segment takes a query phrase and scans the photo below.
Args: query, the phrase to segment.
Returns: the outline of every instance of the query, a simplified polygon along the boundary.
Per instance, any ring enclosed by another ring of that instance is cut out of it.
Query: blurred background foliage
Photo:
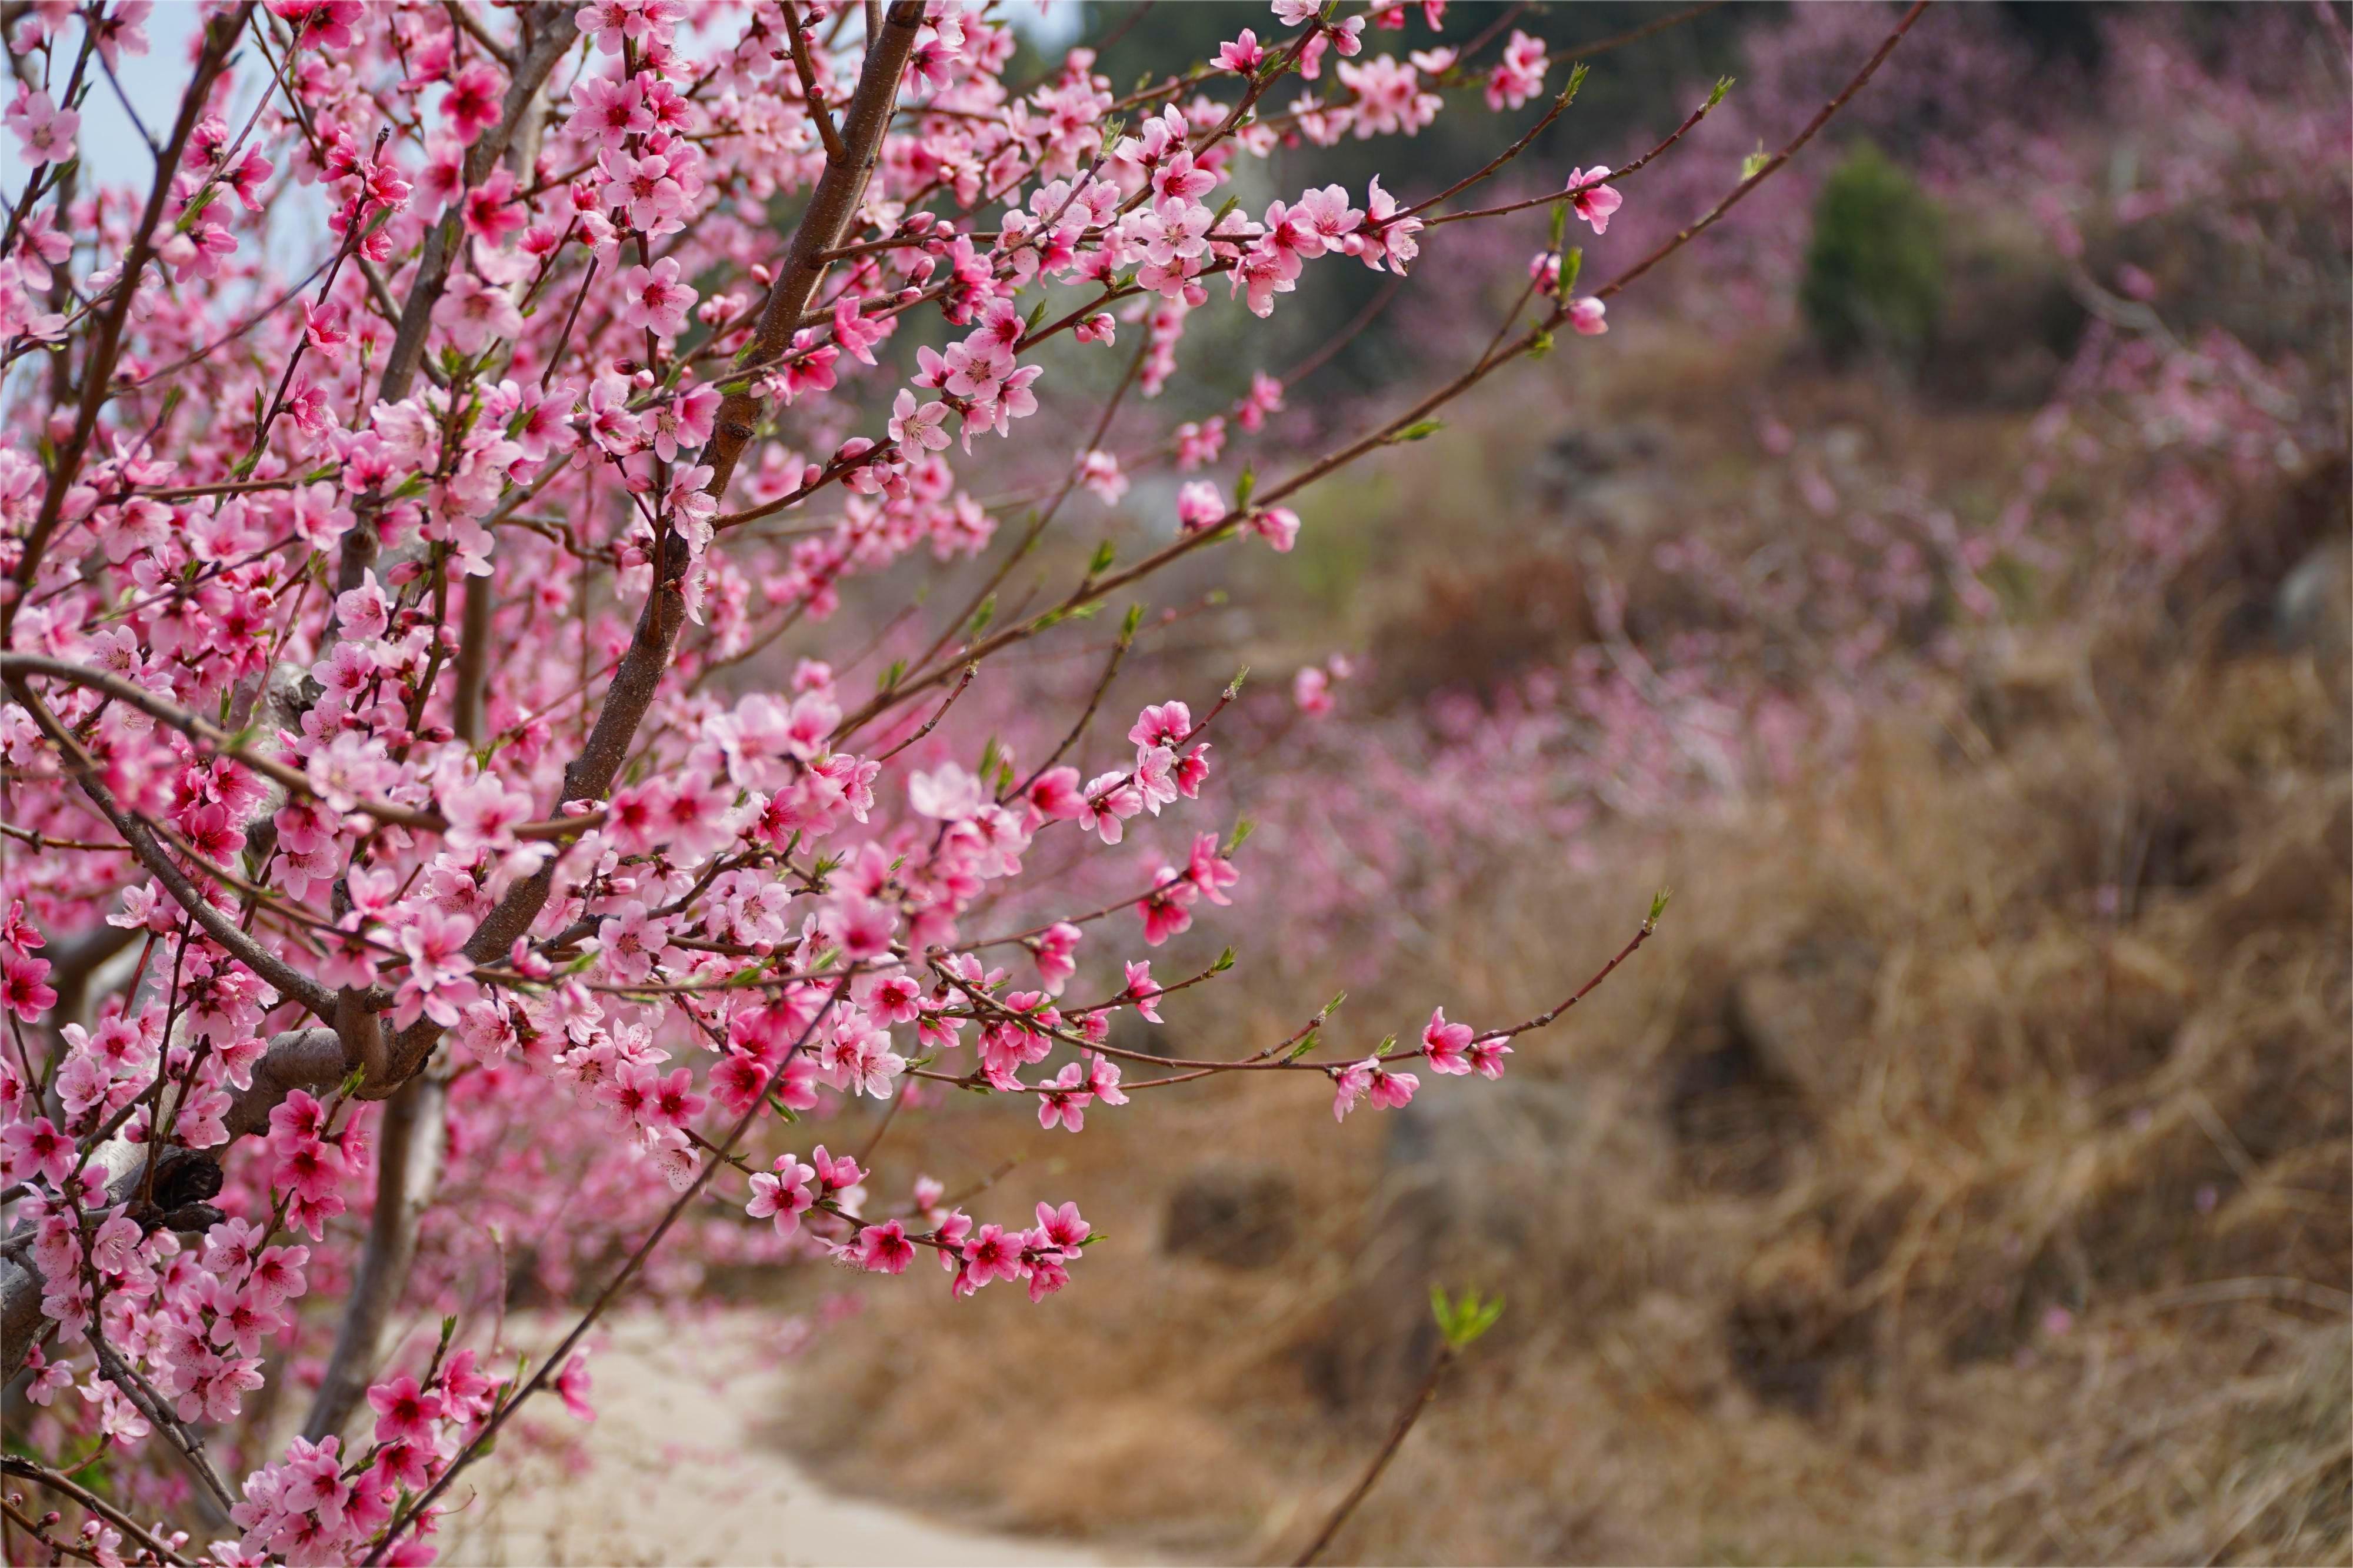
[[[1946,293],[1941,215],[1913,179],[1868,142],[1862,142],[1831,172],[1817,199],[1798,300],[1817,342],[1833,363],[1842,363],[1873,352],[1906,367],[1915,367],[1935,337]]]

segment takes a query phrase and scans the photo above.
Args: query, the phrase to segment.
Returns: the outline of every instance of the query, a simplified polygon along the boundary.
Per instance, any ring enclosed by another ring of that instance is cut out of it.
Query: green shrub
[[[1866,352],[1881,353],[1904,364],[1917,364],[1934,337],[1943,302],[1944,275],[1938,209],[1908,175],[1867,142],[1857,146],[1827,180],[1817,203],[1799,302],[1825,353],[1839,363]]]

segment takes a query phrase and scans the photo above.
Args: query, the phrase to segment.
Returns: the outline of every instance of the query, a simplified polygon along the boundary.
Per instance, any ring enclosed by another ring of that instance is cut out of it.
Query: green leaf
[[[1720,104],[1735,84],[1735,79],[1729,76],[1718,78],[1707,100],[1707,108],[1712,109]]]
[[[1124,643],[1132,639],[1139,629],[1145,614],[1145,606],[1140,602],[1130,605],[1124,617],[1121,637]]]
[[[1255,488],[1256,477],[1254,467],[1246,463],[1238,479],[1236,489],[1235,510],[1239,511],[1247,509]]]
[[[1483,1300],[1475,1289],[1466,1289],[1460,1297],[1451,1300],[1442,1286],[1433,1284],[1431,1290],[1432,1311],[1449,1353],[1459,1353],[1485,1334],[1499,1319],[1504,1303],[1501,1295]]]
[[[880,676],[877,685],[878,691],[887,692],[896,688],[905,672],[906,662],[903,658],[892,662]]]
[[[1230,700],[1239,696],[1250,674],[1250,667],[1246,665],[1241,667],[1224,690],[1223,695],[1226,700]]]
[[[1247,816],[1238,820],[1221,853],[1225,858],[1230,858],[1246,843],[1254,831],[1255,823]]]
[[[1223,973],[1230,969],[1235,962],[1235,950],[1230,946],[1226,946],[1216,962],[1211,967],[1211,973]]]
[[[1564,201],[1555,205],[1551,213],[1547,249],[1556,252],[1561,249],[1565,239],[1567,220],[1571,210],[1569,203]]]
[[[1387,438],[1387,445],[1420,441],[1444,428],[1443,422],[1434,419],[1423,419],[1408,426]]]
[[[1048,300],[1042,297],[1031,310],[1025,321],[1025,332],[1034,331],[1043,319],[1048,306]]]
[[[1645,930],[1654,928],[1666,909],[1672,895],[1672,887],[1661,889],[1655,895],[1645,923]]]
[[[1086,572],[1089,577],[1097,576],[1109,570],[1115,559],[1114,546],[1108,539],[1098,543]]]
[[[1567,298],[1573,289],[1581,273],[1582,262],[1582,247],[1572,247],[1563,254],[1558,291],[1561,297]]]
[[[967,635],[969,638],[976,639],[982,636],[993,621],[997,606],[996,594],[992,593],[986,596],[973,616]]]
[[[1743,158],[1740,173],[1740,181],[1744,184],[1757,177],[1771,161],[1770,155],[1765,149],[1760,139],[1755,151]]]

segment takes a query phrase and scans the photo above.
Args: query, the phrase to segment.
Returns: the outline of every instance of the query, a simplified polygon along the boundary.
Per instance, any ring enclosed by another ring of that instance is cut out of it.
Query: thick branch
[[[466,579],[459,647],[454,671],[452,731],[470,747],[479,747],[482,741],[494,603],[492,576],[481,575]]]

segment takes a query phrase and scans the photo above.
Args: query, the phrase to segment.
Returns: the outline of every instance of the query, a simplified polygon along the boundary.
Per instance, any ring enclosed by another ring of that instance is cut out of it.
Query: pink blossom
[[[1082,455],[1081,468],[1081,481],[1108,504],[1116,504],[1128,489],[1128,482],[1114,456],[1100,450],[1091,450]]]
[[[944,402],[934,402],[919,405],[912,393],[902,388],[894,400],[888,433],[909,461],[920,461],[924,452],[944,449],[950,443],[950,437],[944,425],[951,407]]]
[[[469,145],[501,119],[501,85],[497,69],[485,62],[467,68],[452,79],[442,100],[441,113],[459,143]]]
[[[566,1362],[553,1384],[569,1414],[575,1419],[585,1422],[595,1422],[597,1414],[587,1397],[592,1386],[592,1381],[584,1357],[575,1354]]]
[[[409,960],[408,973],[398,987],[395,1016],[406,1026],[422,1013],[446,1026],[456,1024],[459,1008],[472,990],[465,979],[474,965],[464,951],[472,923],[429,909],[420,912],[415,922],[400,933],[399,945]]]
[[[445,330],[451,343],[468,356],[480,354],[494,342],[514,338],[522,330],[522,318],[507,289],[489,285],[468,272],[451,279],[443,295],[431,312],[433,321]]]
[[[1405,276],[1408,265],[1419,254],[1417,237],[1423,226],[1420,219],[1405,212],[1381,186],[1377,176],[1370,180],[1364,224],[1346,237],[1346,249],[1376,270],[1386,268],[1398,276]]]
[[[1059,765],[1041,774],[1030,788],[1028,798],[1031,806],[1040,820],[1068,820],[1087,815],[1090,809],[1080,785],[1080,775],[1076,768]]]
[[[1116,845],[1123,839],[1124,820],[1143,811],[1145,799],[1124,773],[1113,773],[1101,775],[1088,783],[1082,792],[1082,810],[1079,820],[1100,836],[1105,845]]]
[[[1080,1062],[1069,1062],[1039,1094],[1039,1119],[1041,1129],[1051,1130],[1059,1124],[1074,1132],[1083,1130],[1083,1110],[1094,1098],[1088,1089],[1088,1073]]]
[[[530,818],[533,804],[528,793],[508,789],[494,774],[483,773],[442,792],[438,800],[450,826],[446,837],[452,847],[463,851],[512,844],[512,827]]]
[[[1488,77],[1484,95],[1489,107],[1493,110],[1516,109],[1542,90],[1546,68],[1546,51],[1543,41],[1514,28],[1499,61]]]
[[[1419,1084],[1414,1074],[1389,1070],[1378,1058],[1367,1058],[1335,1073],[1335,1094],[1334,1109],[1335,1120],[1343,1120],[1360,1099],[1368,1099],[1376,1108],[1397,1109],[1409,1104]]]
[[[368,1405],[378,1414],[374,1435],[377,1441],[402,1441],[425,1446],[431,1441],[433,1425],[443,1414],[443,1400],[438,1393],[421,1391],[415,1376],[405,1375],[372,1386],[367,1393]]]
[[[53,1186],[62,1188],[75,1166],[74,1142],[58,1131],[46,1116],[28,1121],[13,1121],[0,1131],[0,1169],[8,1184],[41,1176]]]
[[[1243,75],[1253,75],[1266,56],[1259,43],[1253,29],[1244,28],[1235,38],[1221,45],[1216,58],[1217,65],[1221,68]]]
[[[854,1259],[859,1267],[869,1271],[891,1275],[902,1274],[913,1258],[915,1249],[906,1237],[905,1227],[900,1220],[892,1219],[879,1225],[866,1226],[860,1231],[854,1244]]]
[[[1335,706],[1335,700],[1330,691],[1330,678],[1324,669],[1316,666],[1306,666],[1296,672],[1293,684],[1293,702],[1301,711],[1312,717],[1320,717],[1329,714]]]
[[[1180,489],[1177,503],[1177,513],[1180,524],[1187,531],[1198,531],[1223,521],[1227,512],[1226,505],[1216,486],[1206,479],[1187,482]]]
[[[52,966],[47,960],[21,954],[14,950],[0,951],[0,1006],[27,1025],[38,1023],[58,1002],[58,993],[44,978]]]
[[[697,297],[696,290],[680,281],[680,265],[676,257],[659,258],[650,268],[634,265],[623,270],[618,279],[621,321],[628,327],[649,329],[662,337],[675,336],[681,330]]]
[[[955,1282],[958,1294],[967,1294],[997,1279],[1018,1279],[1022,1271],[1018,1242],[998,1225],[980,1225],[971,1239],[959,1249],[962,1265]]]
[[[745,1211],[752,1218],[772,1217],[777,1235],[789,1237],[798,1229],[800,1215],[811,1206],[816,1198],[806,1184],[818,1173],[812,1166],[800,1163],[788,1154],[776,1157],[771,1173],[756,1173],[751,1177],[752,1195]]]
[[[1289,552],[1295,544],[1301,522],[1298,513],[1286,506],[1254,510],[1246,520],[1247,526],[1278,552]]]
[[[1470,1026],[1446,1021],[1442,1007],[1434,1011],[1423,1032],[1422,1038],[1428,1062],[1432,1071],[1444,1075],[1463,1075],[1472,1070],[1468,1050],[1473,1033]]]
[[[608,151],[598,160],[607,178],[600,194],[603,203],[623,212],[631,229],[655,232],[674,225],[686,209],[686,194],[669,156],[657,153],[636,157],[623,151]],[[630,282],[631,274],[645,270],[635,267],[623,273],[621,286],[625,293],[634,292],[640,285]],[[665,256],[656,266],[667,262],[671,278],[677,275],[676,258]]]
[[[1605,183],[1611,172],[1607,166],[1597,165],[1590,169],[1573,169],[1563,189],[1572,194],[1570,205],[1577,215],[1587,221],[1597,234],[1606,233],[1609,217],[1622,205],[1622,194]]]
[[[1155,1024],[1162,1021],[1155,1007],[1155,999],[1162,994],[1162,988],[1152,980],[1149,961],[1127,963],[1124,967],[1125,994],[1133,1000],[1140,1015]]]
[[[58,110],[47,90],[31,90],[20,85],[18,94],[5,113],[5,123],[18,140],[26,163],[33,166],[72,159],[80,117],[77,111]]]

